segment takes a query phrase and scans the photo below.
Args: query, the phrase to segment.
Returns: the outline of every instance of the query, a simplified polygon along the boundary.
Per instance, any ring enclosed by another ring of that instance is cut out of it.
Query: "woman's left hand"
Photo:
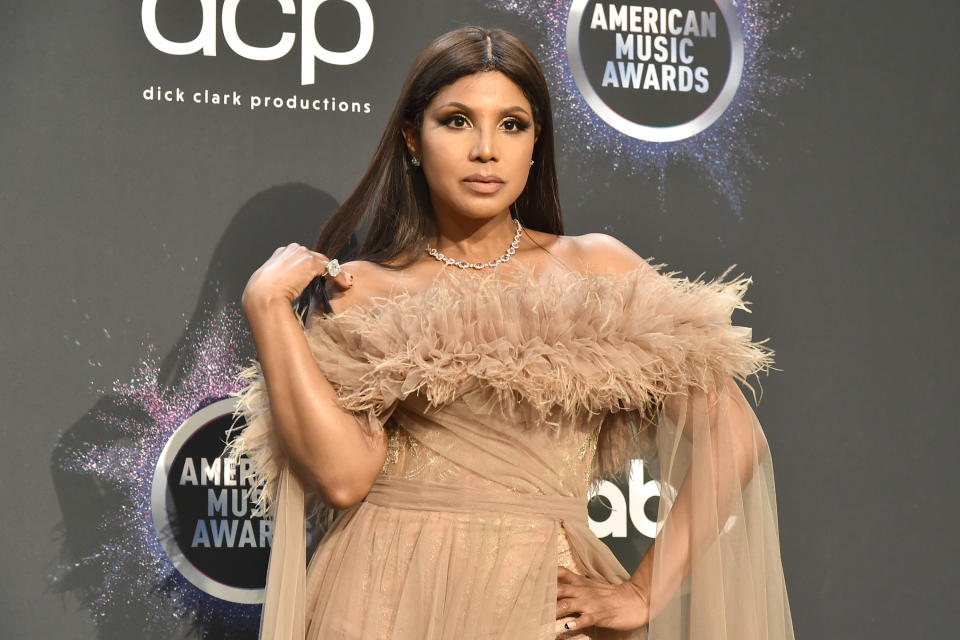
[[[588,578],[559,565],[558,570],[557,599],[557,618],[580,614],[577,618],[568,622],[568,628],[580,629],[592,626],[621,630],[632,630],[641,628],[649,622],[649,603],[646,594],[642,592],[641,588],[629,580],[621,584],[613,584]]]

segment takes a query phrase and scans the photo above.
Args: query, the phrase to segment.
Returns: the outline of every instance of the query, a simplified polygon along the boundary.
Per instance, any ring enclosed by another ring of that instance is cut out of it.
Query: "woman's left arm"
[[[618,585],[589,579],[562,568],[558,574],[558,617],[580,613],[575,625],[580,628],[593,625],[622,630],[636,629],[645,625],[670,603],[698,559],[720,534],[727,519],[737,508],[743,488],[750,482],[760,461],[768,452],[767,441],[754,413],[734,380],[728,378],[709,391],[695,389],[686,394],[671,397],[665,403],[661,421],[658,447],[662,461],[670,461],[676,476],[683,457],[689,457],[689,465],[676,496],[658,534],[628,581]],[[712,502],[707,502],[704,496],[713,496]],[[673,440],[682,436],[684,443]],[[670,451],[688,453],[683,456]]]
[[[615,586],[560,569],[558,573],[558,618],[578,614],[576,628],[594,626],[628,630],[648,624],[650,632],[663,637],[711,637],[744,640],[793,640],[794,635],[781,562],[773,469],[766,437],[754,412],[735,379],[724,367],[729,347],[740,359],[730,366],[740,374],[761,361],[762,353],[727,333],[722,321],[713,329],[699,317],[692,326],[703,326],[703,332],[693,337],[702,343],[690,347],[716,356],[715,367],[683,373],[698,381],[664,398],[655,431],[660,492],[656,538],[627,582]],[[582,258],[598,268],[625,273],[638,268],[653,271],[645,261],[615,238],[601,234],[582,236]],[[704,303],[710,309],[725,309],[728,301],[714,299],[704,290]],[[700,304],[686,297],[683,304]]]

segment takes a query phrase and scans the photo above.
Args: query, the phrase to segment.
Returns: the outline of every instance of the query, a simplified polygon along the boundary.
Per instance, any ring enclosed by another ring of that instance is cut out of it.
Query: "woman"
[[[245,371],[238,411],[248,426],[231,444],[232,454],[250,456],[275,525],[261,638],[727,638],[764,640],[794,638],[780,560],[772,466],[763,431],[736,382],[770,366],[772,352],[729,321],[750,279],[702,283],[665,274],[607,235],[563,236],[557,192],[549,96],[541,69],[527,47],[506,31],[465,27],[437,38],[415,61],[370,167],[358,187],[323,229],[314,252],[295,244],[280,248],[249,280],[242,301],[261,358]],[[657,539],[631,575],[587,527],[586,497],[590,486],[627,469],[639,457],[657,473],[660,496]],[[304,572],[304,495],[339,512]],[[290,306],[318,275],[324,283],[303,325]],[[341,266],[334,259],[364,219],[371,225],[353,260]]]

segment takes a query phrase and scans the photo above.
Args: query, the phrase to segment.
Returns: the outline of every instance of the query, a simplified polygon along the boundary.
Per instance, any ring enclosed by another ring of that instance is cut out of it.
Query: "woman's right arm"
[[[362,500],[379,474],[386,456],[386,435],[366,436],[352,412],[342,407],[335,390],[322,373],[311,352],[302,327],[292,308],[293,302],[313,279],[324,271],[328,257],[296,244],[280,248],[250,277],[241,299],[242,307],[252,331],[267,391],[273,422],[278,439],[294,470],[304,483],[314,488],[324,502],[337,509],[343,509]],[[334,280],[335,285],[348,290],[352,285],[352,276],[343,270]]]

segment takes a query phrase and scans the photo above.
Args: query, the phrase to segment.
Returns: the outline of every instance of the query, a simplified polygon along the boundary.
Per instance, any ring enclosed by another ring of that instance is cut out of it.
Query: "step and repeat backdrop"
[[[273,525],[257,508],[248,465],[219,457],[232,419],[237,372],[256,355],[238,300],[249,275],[279,246],[295,241],[311,247],[325,220],[354,188],[370,159],[411,61],[435,35],[465,25],[508,28],[536,53],[552,90],[561,195],[568,235],[598,231],[617,236],[640,254],[689,276],[718,275],[731,264],[753,277],[751,315],[734,317],[775,348],[779,371],[762,380],[763,399],[756,409],[771,444],[777,472],[783,558],[798,633],[862,638],[900,637],[903,621],[884,621],[883,602],[936,602],[919,577],[937,569],[920,554],[897,580],[919,580],[911,596],[866,576],[894,550],[879,534],[909,534],[885,518],[907,516],[931,538],[954,517],[932,509],[946,494],[919,495],[884,483],[878,465],[944,454],[918,449],[908,459],[899,411],[910,394],[931,394],[957,376],[917,372],[914,352],[888,344],[923,304],[934,318],[923,329],[931,343],[957,305],[931,278],[957,275],[945,258],[956,206],[956,126],[951,123],[957,94],[930,64],[912,65],[909,34],[893,41],[895,2],[864,7],[760,0],[669,0],[656,4],[561,0],[477,0],[402,2],[379,0],[90,0],[78,3],[1,4],[4,94],[2,117],[3,272],[8,296],[4,320],[6,505],[2,618],[13,637],[130,638],[255,638]],[[590,504],[590,527],[632,571],[656,534],[658,487],[640,459],[619,482],[604,482]],[[940,47],[948,62],[958,57],[932,33],[957,20],[952,5],[926,24],[925,46]],[[950,339],[927,364],[931,373],[957,348]],[[909,366],[921,380],[890,375]],[[311,549],[321,537],[307,522]],[[935,473],[937,457],[917,473]]]

